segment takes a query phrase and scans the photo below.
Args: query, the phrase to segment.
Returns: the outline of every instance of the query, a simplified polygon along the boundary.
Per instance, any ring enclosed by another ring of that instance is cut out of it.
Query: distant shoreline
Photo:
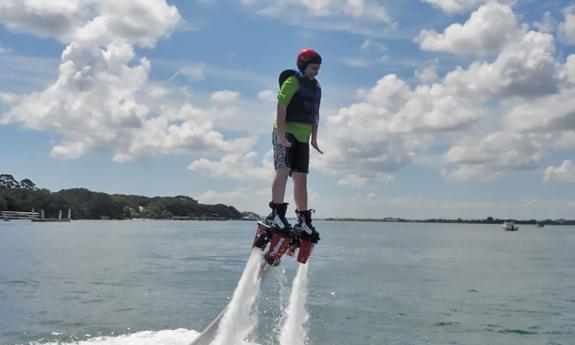
[[[339,222],[392,223],[427,223],[450,224],[475,224],[500,225],[507,220],[493,221],[489,222],[480,220],[465,220],[443,219],[428,219],[424,220],[416,219],[398,219],[394,220],[384,219],[360,218],[317,218],[316,221]],[[180,221],[208,221],[212,222],[227,221],[258,222],[262,219],[238,218],[210,217],[175,217],[173,218],[125,218],[121,219],[105,218],[96,219],[86,218],[80,218],[72,219],[72,221],[86,220],[91,221]],[[546,220],[540,221],[545,225],[575,225],[575,220]],[[535,225],[538,223],[533,220],[524,220],[506,219],[520,225]],[[8,219],[11,220],[30,220],[28,219]]]
[[[241,212],[231,205],[217,204],[203,204],[188,196],[180,195],[168,197],[149,197],[138,195],[110,194],[99,192],[94,192],[84,188],[77,188],[65,189],[55,192],[39,188],[29,179],[17,180],[10,174],[0,174],[0,220],[23,218],[22,214],[14,217],[13,213],[29,213],[33,215],[35,211],[45,213],[48,219],[59,219],[53,215],[65,213],[71,220],[143,219],[215,221],[230,220],[257,221],[262,219],[258,214],[248,211]],[[440,218],[418,219],[408,219],[396,217],[372,218],[340,217],[331,217],[321,219],[327,221],[372,222],[444,223],[465,224],[501,224],[509,220],[516,224],[533,225],[575,225],[575,220],[559,219],[506,219],[490,217],[483,219],[452,219]]]
[[[516,224],[531,225],[535,225],[538,223],[542,223],[546,225],[575,225],[575,220],[557,219],[556,220],[548,219],[537,220],[533,219],[528,220],[514,219],[507,218],[507,219],[492,218],[486,219],[440,219],[442,218],[434,219],[412,219],[394,218],[390,217],[386,218],[355,218],[345,217],[343,218],[324,218],[325,221],[346,222],[381,222],[404,223],[443,223],[466,224],[490,224],[499,225],[506,221],[512,221]]]
[[[66,219],[131,219],[138,218],[151,219],[212,220],[239,219],[257,216],[251,212],[241,212],[229,205],[219,204],[204,204],[191,197],[183,195],[164,197],[149,197],[140,195],[112,194],[91,191],[85,188],[79,188],[63,189],[57,192],[52,192],[47,189],[39,188],[29,178],[19,181],[9,174],[0,174],[0,219],[37,218],[46,219],[46,221],[61,221],[63,213]]]

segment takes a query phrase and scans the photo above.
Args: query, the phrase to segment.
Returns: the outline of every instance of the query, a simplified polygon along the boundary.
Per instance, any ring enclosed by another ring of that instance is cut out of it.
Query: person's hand
[[[278,140],[282,146],[283,145],[285,147],[291,147],[292,145],[292,144],[287,138],[285,135],[278,135]]]
[[[312,147],[321,154],[323,154],[325,153],[321,150],[320,149],[318,145],[316,140],[312,140],[311,143]]]

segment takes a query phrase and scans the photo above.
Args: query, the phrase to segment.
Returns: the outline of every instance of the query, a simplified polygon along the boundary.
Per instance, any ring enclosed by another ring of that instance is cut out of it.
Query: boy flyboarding
[[[314,246],[321,238],[312,223],[311,214],[314,210],[308,209],[307,186],[307,174],[309,170],[309,145],[311,136],[311,146],[323,155],[317,143],[321,89],[316,79],[322,60],[318,53],[310,49],[299,52],[297,59],[298,70],[284,70],[280,76],[280,91],[278,95],[277,114],[272,137],[274,156],[275,177],[272,184],[272,200],[269,205],[273,211],[265,218],[265,225],[259,221],[252,247],[256,247],[265,252],[263,256],[266,262],[271,265],[278,265],[283,254],[293,256],[298,248],[297,261],[302,264],[306,263]],[[287,181],[290,176],[294,179],[294,198],[296,206],[297,224],[291,227],[286,218],[287,204],[284,199]],[[228,313],[222,312],[194,341],[191,345],[198,345],[211,343],[217,335],[221,317]],[[260,274],[266,271],[260,266]]]
[[[311,215],[314,210],[308,209],[307,176],[309,169],[309,145],[311,136],[311,146],[323,155],[317,143],[317,136],[319,120],[319,111],[321,96],[321,87],[315,78],[319,71],[322,60],[321,56],[312,49],[301,50],[297,57],[297,70],[285,70],[280,76],[280,91],[278,95],[277,114],[273,132],[273,139],[275,177],[272,184],[272,200],[269,204],[272,211],[265,219],[266,223],[287,234],[291,231],[291,227],[286,218],[288,204],[284,202],[285,193],[288,177],[292,177],[294,185],[294,199],[296,206],[297,223],[293,227],[294,234],[315,244],[321,238],[312,223]]]

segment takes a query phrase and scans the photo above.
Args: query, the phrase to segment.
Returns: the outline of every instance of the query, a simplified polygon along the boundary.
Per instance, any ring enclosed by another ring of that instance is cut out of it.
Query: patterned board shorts
[[[274,166],[276,170],[283,168],[290,168],[290,172],[308,173],[309,169],[309,144],[298,142],[292,134],[287,133],[286,136],[292,144],[292,146],[288,148],[282,145],[277,138],[277,129],[274,128],[272,136],[272,141],[274,153]]]

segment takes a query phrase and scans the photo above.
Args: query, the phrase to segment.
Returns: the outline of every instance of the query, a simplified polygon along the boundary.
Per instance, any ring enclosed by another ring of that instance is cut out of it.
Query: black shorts
[[[307,173],[309,172],[309,143],[302,143],[296,140],[292,134],[286,133],[287,140],[292,144],[291,147],[287,148],[281,144],[277,138],[277,130],[274,128],[273,134],[274,162],[274,166],[276,170],[282,168],[289,167],[290,172]]]

